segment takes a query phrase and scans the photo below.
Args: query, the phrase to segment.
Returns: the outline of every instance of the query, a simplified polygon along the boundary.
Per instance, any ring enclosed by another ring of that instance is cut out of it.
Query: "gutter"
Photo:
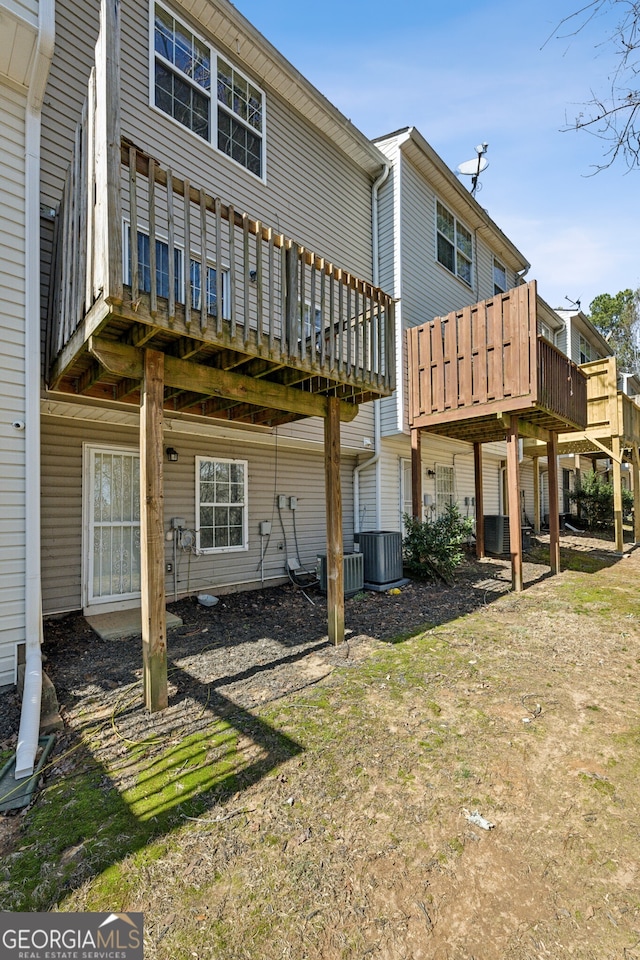
[[[375,466],[376,529],[381,529],[381,473],[380,466],[381,444],[381,401],[378,397],[374,402],[374,454],[367,460],[354,468],[353,482],[354,486],[354,533],[360,533],[360,474],[363,469]],[[372,278],[374,286],[379,286],[379,233],[378,200],[379,190],[388,178],[390,171],[390,164],[386,161],[379,176],[372,185],[371,208],[372,232]]]
[[[42,685],[42,618],[40,560],[40,389],[41,385],[40,314],[40,178],[41,156],[41,110],[55,44],[55,0],[39,0],[39,24],[37,44],[30,73],[25,122],[25,248],[26,258],[25,329],[25,620],[26,656],[24,686],[14,775],[16,779],[33,774],[38,747]]]

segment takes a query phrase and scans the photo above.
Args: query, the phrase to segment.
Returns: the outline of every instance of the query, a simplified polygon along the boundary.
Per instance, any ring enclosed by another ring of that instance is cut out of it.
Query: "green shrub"
[[[582,475],[574,490],[569,495],[570,500],[577,503],[580,517],[586,520],[589,531],[611,525],[614,518],[614,495],[613,484],[609,482],[600,474],[592,471]],[[622,491],[622,500],[623,516],[627,516],[631,513],[633,505],[633,493],[623,486]]]
[[[403,555],[406,568],[413,574],[430,579],[441,579],[449,584],[453,582],[454,571],[462,562],[464,558],[463,546],[473,532],[473,519],[462,517],[456,504],[447,507],[444,514],[436,520],[418,521],[405,513],[404,521],[407,534],[403,541]]]

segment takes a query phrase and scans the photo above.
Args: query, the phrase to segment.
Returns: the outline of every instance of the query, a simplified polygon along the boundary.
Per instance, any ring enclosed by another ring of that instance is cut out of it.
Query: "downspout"
[[[25,130],[25,244],[26,280],[25,303],[25,605],[25,636],[26,658],[23,696],[14,775],[16,780],[32,775],[38,746],[42,684],[42,617],[40,563],[40,397],[41,388],[40,313],[40,177],[41,155],[41,110],[55,43],[55,0],[39,0],[39,17],[38,38],[29,80]]]
[[[360,532],[360,474],[363,469],[375,466],[376,529],[381,529],[381,476],[380,465],[381,443],[381,400],[377,398],[374,402],[374,453],[369,459],[354,468],[354,533]],[[390,164],[386,161],[381,172],[372,186],[371,207],[372,235],[372,279],[374,286],[379,286],[379,237],[378,194],[380,189],[387,179],[390,172]]]

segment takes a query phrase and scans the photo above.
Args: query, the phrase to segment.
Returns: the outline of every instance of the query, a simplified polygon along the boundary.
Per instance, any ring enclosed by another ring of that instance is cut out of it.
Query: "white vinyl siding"
[[[273,531],[265,548],[264,573],[266,583],[286,580],[285,559],[296,554],[295,533],[303,567],[314,569],[317,553],[326,552],[326,515],[324,481],[324,456],[321,448],[314,450],[261,444],[247,430],[240,435],[248,467],[247,551],[194,554],[188,547],[178,549],[176,575],[179,596],[201,592],[222,593],[249,586],[260,587],[260,521],[271,520]],[[43,415],[42,451],[43,490],[42,495],[42,556],[43,604],[45,615],[82,608],[81,584],[82,564],[82,463],[83,441],[106,446],[137,447],[138,429],[82,419]],[[169,443],[179,451],[179,462],[164,465],[164,531],[169,532],[171,517],[184,517],[187,529],[196,534],[195,474],[197,457],[234,460],[238,451],[238,438],[216,439],[193,436],[172,430]],[[353,550],[353,470],[357,461],[353,455],[341,457],[344,545],[346,552]],[[282,510],[282,524],[275,508],[275,495],[297,496],[296,531],[291,509]],[[166,573],[167,601],[173,600],[173,573]],[[173,562],[173,542],[165,541],[165,561]]]
[[[261,78],[245,71],[251,81],[264,88],[268,104],[268,183],[263,183],[149,104],[149,10],[147,5],[122,4],[122,134],[171,167],[175,175],[188,177],[193,185],[209,188],[212,183],[221,199],[302,243],[308,249],[363,279],[371,279],[371,180],[368,174],[271,90]],[[90,9],[74,0],[57,0],[56,9],[57,24],[56,47],[43,110],[43,159],[42,202],[55,207],[59,201],[64,177],[71,155],[75,126],[82,110],[98,30],[97,7]],[[202,29],[198,30],[233,64],[233,51]]]
[[[0,504],[2,515],[0,531],[0,686],[15,682],[16,645],[25,640],[25,434],[11,426],[12,422],[25,418],[25,298],[26,276],[25,223],[25,120],[26,100],[24,95],[8,87],[0,86],[0,334],[2,345],[0,356],[0,441],[2,452],[0,468]]]
[[[392,171],[380,194],[380,247],[382,255],[380,284],[401,300],[396,304],[396,315],[402,331],[494,295],[494,259],[501,261],[480,234],[474,244],[473,287],[461,283],[453,273],[442,268],[437,261],[435,218],[439,199],[431,185],[419,169],[399,149],[392,138],[379,145],[393,164]],[[401,430],[409,431],[405,401],[408,391],[408,369],[406,361],[405,339],[400,333],[396,339],[396,348],[401,357],[399,388],[393,397],[382,401],[383,418],[382,423],[383,435],[387,437]],[[507,289],[515,283],[515,275],[511,269],[506,269]],[[395,238],[395,251],[391,246],[390,236]],[[455,218],[458,211],[448,206]]]

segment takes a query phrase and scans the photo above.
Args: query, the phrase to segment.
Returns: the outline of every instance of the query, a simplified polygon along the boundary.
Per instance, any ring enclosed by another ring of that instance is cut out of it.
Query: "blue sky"
[[[580,0],[539,0],[535,4],[502,0],[462,3],[398,0],[391,3],[327,0],[313,5],[291,1],[235,0],[238,8],[310,81],[370,138],[410,125],[415,125],[451,168],[475,156],[475,144],[488,141],[488,163],[477,199],[532,264],[528,279],[537,278],[541,295],[553,306],[568,306],[565,297],[580,299],[585,313],[596,294],[640,287],[640,171],[628,171],[623,162],[593,175],[594,167],[603,161],[603,142],[583,132],[562,132],[594,91],[606,94],[607,80],[615,64],[611,46],[601,41],[611,34],[617,20],[614,7],[573,36],[558,40],[552,35],[560,20],[581,6]]]

